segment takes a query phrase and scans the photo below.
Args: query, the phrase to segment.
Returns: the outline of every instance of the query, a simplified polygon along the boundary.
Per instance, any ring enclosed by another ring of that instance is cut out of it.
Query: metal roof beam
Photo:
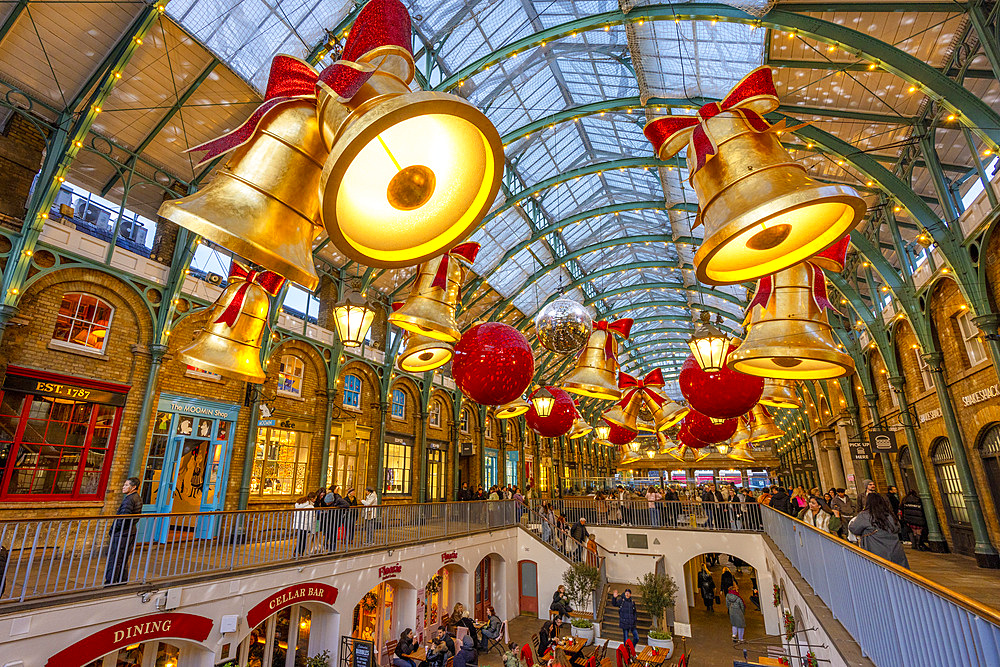
[[[766,64],[775,68],[808,69],[843,71],[869,71],[869,63],[864,61],[848,63],[825,60],[821,61],[780,59],[769,59]],[[964,78],[975,79],[992,79],[996,78],[992,71],[983,69],[966,70]],[[959,68],[951,68],[946,71],[940,70],[946,76],[953,78],[959,74]]]

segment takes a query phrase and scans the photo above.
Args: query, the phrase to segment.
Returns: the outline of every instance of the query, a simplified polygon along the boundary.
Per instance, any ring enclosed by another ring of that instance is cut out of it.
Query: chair
[[[486,653],[490,653],[495,647],[502,656],[505,651],[505,639],[507,636],[507,623],[503,621],[500,632],[496,638],[490,638],[485,635],[483,635],[486,645],[487,643]]]
[[[607,653],[609,641],[609,639],[606,639],[603,645],[597,653],[597,662],[600,664],[604,662],[607,657]]]
[[[523,646],[521,650],[521,658],[524,663],[529,667],[534,667],[535,661],[533,656],[533,652],[530,646],[526,642]]]
[[[379,664],[383,666],[391,665],[392,657],[398,643],[398,640],[394,639],[386,642],[383,654],[380,658]]]
[[[628,652],[624,644],[620,644],[616,650],[616,667],[628,667],[629,663]]]
[[[539,665],[543,664],[540,653],[539,644],[540,641],[539,636],[536,632],[529,637],[529,646],[531,649],[535,664]]]
[[[572,667],[565,651],[561,648],[555,648],[555,658],[556,664],[562,667]]]
[[[455,641],[457,646],[461,646],[461,643],[464,637],[469,634],[469,630],[464,626],[455,626],[455,635],[454,633]]]
[[[636,653],[634,645],[630,638],[625,640],[625,645],[629,664],[633,663],[636,659]]]

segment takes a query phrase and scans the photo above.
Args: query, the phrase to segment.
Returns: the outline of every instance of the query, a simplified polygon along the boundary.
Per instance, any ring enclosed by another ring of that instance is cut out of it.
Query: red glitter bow
[[[667,401],[651,388],[666,386],[661,370],[657,368],[647,374],[642,381],[624,372],[619,372],[618,388],[625,391],[619,404],[624,409],[636,395],[644,394],[660,407]]]
[[[702,106],[695,116],[672,116],[655,119],[645,126],[644,133],[662,160],[677,153],[690,139],[689,160],[690,166],[692,151],[696,159],[692,174],[702,168],[718,151],[717,143],[707,130],[706,121],[725,111],[731,111],[740,115],[753,130],[760,133],[768,131],[773,127],[761,116],[778,108],[779,102],[770,67],[765,66],[756,69],[744,77],[720,103],[714,102]]]
[[[630,335],[630,331],[633,324],[633,319],[629,318],[623,318],[610,323],[606,320],[598,321],[595,325],[595,330],[604,331],[608,333],[605,342],[605,353],[607,358],[614,359],[613,334],[616,334],[627,340]]]
[[[449,264],[449,258],[453,256],[472,265],[475,261],[476,257],[481,247],[479,243],[469,242],[458,245],[443,255],[431,286],[436,288],[445,289],[447,285],[447,279]]]
[[[838,312],[828,297],[826,279],[821,269],[811,262],[807,262],[809,266],[811,277],[811,295],[817,306],[821,311],[827,309]],[[748,314],[755,305],[766,309],[774,289],[774,277],[772,273],[759,279],[756,292],[747,307]]]
[[[228,279],[229,283],[242,282],[230,303],[223,312],[215,321],[215,323],[223,323],[231,327],[234,326],[242,311],[247,291],[252,283],[257,285],[273,296],[277,295],[285,281],[285,278],[276,273],[269,271],[260,271],[252,270],[234,261],[230,268]]]
[[[838,272],[843,271],[846,260],[846,256],[850,243],[849,233],[832,245],[814,256],[813,261],[820,259],[824,268],[829,268]]]
[[[277,55],[272,61],[264,101],[245,122],[233,131],[190,149],[186,152],[205,151],[200,164],[233,150],[251,140],[267,115],[289,103],[303,101],[315,101],[316,88],[321,85],[332,91],[339,101],[346,102],[353,98],[368,79],[392,56],[399,56],[409,67],[412,80],[411,24],[409,13],[399,0],[371,0],[358,15],[345,45],[342,58],[318,73],[308,63],[288,55]],[[378,59],[379,65],[370,64]]]

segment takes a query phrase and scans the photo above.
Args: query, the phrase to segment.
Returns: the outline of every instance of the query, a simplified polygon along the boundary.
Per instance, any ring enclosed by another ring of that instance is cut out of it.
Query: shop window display
[[[294,605],[279,611],[260,623],[238,646],[235,657],[219,664],[227,667],[305,667],[310,653],[309,647],[311,631],[312,612],[303,605]]]
[[[250,491],[252,495],[264,496],[285,495],[300,495],[305,493],[306,471],[308,460],[310,434],[302,432],[272,427],[261,427],[258,432]]]
[[[385,484],[383,493],[390,494],[410,494],[411,482],[412,458],[412,446],[407,444],[385,442]]]
[[[282,355],[280,362],[277,391],[280,394],[293,397],[301,397],[304,368],[303,361],[292,355]]]
[[[349,374],[344,377],[344,383],[343,405],[350,408],[360,408],[361,396],[361,379],[358,375]]]
[[[52,338],[53,343],[72,348],[77,348],[100,352],[105,350],[114,309],[109,303],[93,295],[85,293],[67,293],[63,297]]]
[[[406,396],[405,392],[399,389],[392,390],[392,398],[391,413],[393,418],[398,419],[405,419],[406,401]]]

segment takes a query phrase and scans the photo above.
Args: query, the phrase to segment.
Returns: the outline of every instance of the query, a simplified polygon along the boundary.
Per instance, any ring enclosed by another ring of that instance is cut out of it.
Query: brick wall
[[[23,219],[32,183],[36,174],[41,167],[46,140],[34,125],[17,113],[14,113],[0,137],[0,174],[3,174],[4,191],[0,197],[0,218],[12,223]]]

